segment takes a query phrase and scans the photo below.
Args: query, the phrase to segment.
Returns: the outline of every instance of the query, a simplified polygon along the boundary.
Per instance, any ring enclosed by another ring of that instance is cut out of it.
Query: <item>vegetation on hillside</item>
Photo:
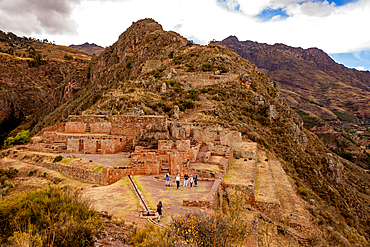
[[[7,138],[4,143],[4,148],[7,149],[12,147],[15,145],[25,144],[26,143],[30,141],[31,139],[29,135],[29,131],[21,130],[23,131],[18,132],[16,136],[14,138],[12,137]]]
[[[23,246],[91,246],[93,242],[93,237],[96,232],[100,230],[102,225],[101,220],[96,211],[90,207],[90,203],[83,199],[78,191],[68,188],[49,187],[45,189],[37,191],[32,191],[22,194],[0,201],[0,242],[2,245]]]

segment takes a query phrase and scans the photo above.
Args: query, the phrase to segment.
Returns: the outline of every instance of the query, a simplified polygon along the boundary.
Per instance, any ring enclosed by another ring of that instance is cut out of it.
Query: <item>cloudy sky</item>
[[[205,44],[214,39],[221,40],[231,35],[237,36],[239,40],[250,40],[269,44],[280,43],[302,48],[317,47],[330,54],[336,60],[350,67],[370,70],[370,35],[366,27],[370,22],[370,0],[0,0],[0,30],[13,32],[19,36],[31,36],[36,38],[47,39],[61,45],[80,44],[87,42],[94,43],[103,46],[108,46],[115,42],[120,34],[126,30],[134,21],[145,18],[152,18],[161,24],[165,30],[172,30],[177,32],[196,43]]]

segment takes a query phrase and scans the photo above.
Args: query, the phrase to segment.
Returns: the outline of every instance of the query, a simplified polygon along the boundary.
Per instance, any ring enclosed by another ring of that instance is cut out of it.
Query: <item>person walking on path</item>
[[[185,173],[184,178],[184,182],[183,187],[187,187],[188,183],[188,181],[189,177],[187,173]]]
[[[190,175],[189,182],[190,184],[190,188],[192,188],[193,182],[194,180],[192,175]]]
[[[175,178],[176,180],[177,189],[179,189],[180,181],[180,176],[178,172]]]
[[[160,200],[157,206],[157,210],[156,210],[159,216],[158,217],[158,222],[160,222],[160,219],[162,215],[162,204]]]
[[[197,187],[197,176],[196,171],[193,176],[194,183],[194,187]]]

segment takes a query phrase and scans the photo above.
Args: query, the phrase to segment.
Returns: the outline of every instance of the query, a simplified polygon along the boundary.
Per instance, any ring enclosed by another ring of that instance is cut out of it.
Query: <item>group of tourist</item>
[[[198,185],[197,181],[198,177],[196,173],[196,172],[193,174],[187,175],[189,174],[185,173],[183,187],[188,187],[192,188],[194,183],[194,187],[197,187]],[[162,215],[162,208],[163,206],[161,201],[160,201],[157,206],[157,210],[156,210],[158,214],[158,222],[160,222],[160,219]],[[173,178],[168,172],[163,179],[164,180],[166,181],[166,186],[172,187],[171,183],[171,179],[173,179]],[[175,177],[175,180],[177,189],[179,189],[181,180],[181,177],[178,172]]]
[[[189,174],[185,173],[183,187],[188,187],[192,188],[194,183],[194,187],[197,187],[197,180],[198,176],[197,176],[196,172],[193,174],[187,175]],[[168,172],[165,176],[164,180],[166,181],[166,186],[172,187],[171,183],[171,179],[173,178]],[[181,180],[181,177],[178,172],[175,177],[175,180],[177,189],[179,189]]]

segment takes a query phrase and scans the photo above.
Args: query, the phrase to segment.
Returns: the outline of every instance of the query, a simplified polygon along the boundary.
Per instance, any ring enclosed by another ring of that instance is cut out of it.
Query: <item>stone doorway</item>
[[[83,140],[79,140],[79,147],[78,151],[80,152],[84,150],[84,141]]]
[[[97,154],[101,154],[101,141],[99,140],[97,141],[96,142],[96,152]]]

